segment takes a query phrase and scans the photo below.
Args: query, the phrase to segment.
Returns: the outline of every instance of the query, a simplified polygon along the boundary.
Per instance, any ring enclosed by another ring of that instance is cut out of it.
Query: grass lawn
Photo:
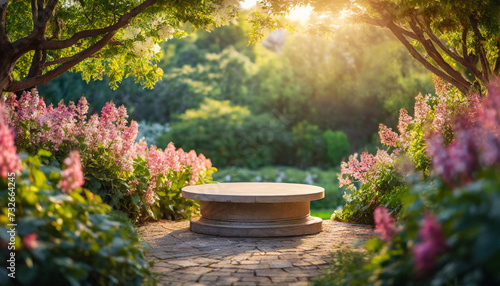
[[[321,218],[324,220],[328,220],[330,219],[332,214],[334,211],[334,209],[330,210],[316,210],[312,209],[311,212],[311,216],[313,216]]]

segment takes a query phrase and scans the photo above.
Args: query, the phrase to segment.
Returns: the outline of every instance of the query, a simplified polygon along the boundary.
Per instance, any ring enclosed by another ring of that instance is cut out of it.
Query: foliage
[[[379,134],[381,143],[387,146],[392,153],[380,149],[375,156],[365,152],[361,154],[359,161],[356,154],[350,157],[347,163],[343,162],[339,180],[341,186],[346,186],[351,193],[346,193],[344,197],[347,202],[346,206],[341,210],[336,211],[333,217],[338,220],[368,223],[372,223],[373,212],[377,206],[382,205],[390,209],[395,217],[401,209],[401,199],[408,189],[404,178],[410,173],[417,172],[417,176],[421,178],[427,176],[430,162],[426,153],[426,141],[425,134],[431,131],[442,134],[444,142],[450,142],[454,136],[452,121],[454,117],[466,114],[477,107],[480,101],[477,94],[463,96],[448,84],[439,79],[435,79],[437,96],[417,96],[414,111],[414,117],[411,117],[405,109],[400,110],[398,129],[399,134],[381,123]],[[361,182],[361,187],[353,183],[357,181]]]
[[[432,91],[431,75],[415,63],[388,33],[372,27],[364,27],[357,29],[346,27],[328,39],[300,33],[285,34],[280,52],[269,50],[261,45],[248,45],[248,24],[240,17],[238,24],[219,28],[210,33],[199,31],[186,38],[169,40],[162,48],[164,56],[158,65],[165,71],[162,81],[158,82],[154,90],[143,90],[131,80],[124,80],[117,92],[107,89],[108,79],[85,84],[74,74],[65,74],[38,88],[48,102],[56,103],[61,99],[78,101],[83,93],[90,103],[90,111],[100,111],[107,101],[113,100],[118,106],[124,104],[133,120],[166,123],[173,123],[186,110],[199,108],[205,97],[222,101],[230,100],[231,104],[246,107],[255,115],[267,114],[279,121],[287,132],[304,120],[319,127],[322,133],[327,130],[342,131],[346,134],[353,150],[359,150],[371,141],[379,122],[395,128],[399,109],[405,107],[411,112],[413,95],[419,91],[427,93]],[[292,165],[299,161],[294,158],[295,150],[291,149],[288,136],[283,148],[279,148],[277,164]],[[326,160],[314,163],[328,165]],[[194,146],[196,150],[204,146]]]
[[[472,90],[484,88],[500,71],[500,42],[498,38],[500,31],[500,6],[496,0],[478,1],[470,0],[462,1],[458,0],[448,1],[422,1],[418,0],[402,1],[369,1],[365,0],[355,1],[345,0],[337,1],[333,4],[322,1],[291,1],[280,0],[276,1],[262,1],[262,5],[268,14],[278,17],[287,12],[295,5],[311,6],[319,15],[324,14],[331,18],[320,17],[313,27],[326,33],[331,33],[339,26],[339,22],[348,19],[355,23],[366,23],[388,29],[418,62],[437,76],[452,84],[461,92],[465,94]],[[273,23],[268,21],[259,24]]]
[[[363,267],[367,261],[367,254],[363,252],[349,249],[340,249],[335,252],[329,267],[324,270],[324,274],[314,281],[314,285],[321,286],[335,285],[356,286],[362,286],[367,285],[363,276]]]
[[[340,164],[341,160],[345,158],[350,150],[350,145],[346,134],[342,131],[338,131],[326,130],[322,135],[325,142],[326,148],[326,154],[330,162],[329,163],[334,166]]]
[[[431,177],[412,186],[410,194],[405,198],[404,223],[396,227],[385,212],[385,219],[378,218],[377,230],[392,234],[384,236],[384,242],[378,238],[367,242],[365,247],[370,254],[369,260],[362,268],[361,275],[345,275],[350,284],[362,282],[366,284],[404,285],[443,285],[447,284],[468,285],[495,285],[500,283],[500,276],[497,270],[500,264],[500,246],[497,242],[500,238],[498,204],[500,200],[500,182],[499,177],[500,153],[500,112],[500,85],[494,81],[489,87],[488,98],[453,118],[452,125],[455,134],[452,142],[445,142],[444,135],[431,130],[429,135],[427,153],[431,160]]]
[[[294,145],[295,152],[296,164],[301,167],[305,167],[310,166],[319,162],[320,158],[324,157],[325,148],[323,139],[321,135],[321,131],[317,125],[313,125],[306,121],[300,122],[292,128],[291,138]]]
[[[180,116],[180,121],[172,123],[172,130],[159,139],[160,144],[171,141],[187,150],[194,147],[213,158],[216,165],[223,166],[244,166],[255,167],[269,164],[273,159],[272,146],[282,142],[283,125],[269,115],[252,115],[248,108],[232,105],[227,101],[219,101],[207,98],[199,109],[190,109]]]
[[[386,206],[396,214],[401,210],[401,204],[400,199],[408,190],[403,176],[396,172],[396,156],[393,154],[389,155],[386,151],[379,150],[375,156],[364,152],[358,162],[357,158],[357,154],[351,155],[348,163],[343,162],[341,167],[342,171],[339,175],[340,186],[347,185],[347,189],[351,193],[345,192],[344,197],[346,204],[343,208],[334,212],[332,218],[342,221],[362,223],[369,224],[373,224],[373,213],[378,205],[382,205]],[[360,180],[362,184],[358,189],[351,181],[346,182],[342,177],[346,175],[351,176],[355,179]]]
[[[226,25],[238,15],[239,1],[185,1],[175,2],[158,0],[136,1],[122,1],[115,3],[104,1],[52,1],[41,2],[5,1],[0,6],[0,11],[3,16],[0,20],[0,51],[4,56],[0,73],[0,91],[18,91],[45,83],[68,70],[82,73],[82,78],[87,81],[101,78],[105,75],[110,78],[110,86],[114,89],[123,78],[133,76],[137,82],[150,89],[161,77],[164,71],[156,65],[161,55],[160,43],[173,37],[181,37],[187,34],[180,29],[181,23],[190,22],[193,28],[211,29],[218,26]]]
[[[122,106],[117,108],[111,103],[107,103],[100,114],[87,115],[88,105],[84,96],[76,105],[70,101],[67,106],[62,102],[56,107],[46,105],[34,89],[32,93],[25,93],[18,99],[12,93],[6,101],[8,109],[8,121],[17,133],[15,140],[18,149],[32,154],[40,147],[50,150],[53,154],[52,159],[61,164],[71,150],[78,150],[82,156],[81,160],[87,188],[100,195],[114,208],[128,213],[137,223],[150,219],[188,217],[196,211],[196,205],[191,201],[179,197],[180,189],[187,184],[207,183],[215,169],[211,167],[211,162],[200,153],[199,157],[194,151],[187,153],[170,145],[164,152],[153,146],[148,147],[145,141],[135,142],[139,127],[135,121],[127,122],[127,110]]]
[[[137,246],[137,241],[125,229],[131,227],[115,221],[107,215],[111,208],[103,203],[100,197],[85,189],[78,188],[67,194],[57,188],[57,183],[64,175],[55,167],[41,164],[51,156],[49,152],[40,150],[36,156],[24,157],[22,164],[23,170],[8,178],[0,178],[0,217],[1,225],[0,243],[6,246],[10,239],[7,225],[9,221],[8,208],[13,207],[15,211],[16,234],[15,238],[16,280],[7,277],[7,263],[4,259],[0,272],[1,285],[24,285],[47,285],[51,284],[64,285],[133,285],[152,284],[150,266],[144,257],[143,250]],[[1,257],[8,257],[10,252],[7,247],[1,247]],[[8,202],[12,191],[15,195],[15,206]]]
[[[274,166],[272,167],[265,167],[257,169],[235,168],[228,168],[220,169],[214,176],[214,180],[218,182],[280,182],[289,183],[312,184],[325,188],[325,198],[311,202],[311,210],[324,212],[328,211],[330,216],[332,211],[342,205],[344,202],[342,195],[338,187],[338,182],[336,176],[334,176],[336,169],[321,169],[316,167],[310,168],[304,170],[295,168]]]
[[[169,144],[164,152],[153,149],[149,151],[146,157],[139,157],[135,159],[134,166],[134,171],[129,184],[131,188],[124,194],[119,206],[133,217],[140,223],[150,218],[155,219],[168,218],[166,219],[188,218],[195,214],[199,208],[199,204],[193,200],[183,198],[181,194],[182,188],[189,185],[209,183],[211,180],[211,174],[217,170],[211,167],[210,161],[206,161],[203,156],[197,157],[193,150],[187,154],[180,149],[176,151],[173,144]]]

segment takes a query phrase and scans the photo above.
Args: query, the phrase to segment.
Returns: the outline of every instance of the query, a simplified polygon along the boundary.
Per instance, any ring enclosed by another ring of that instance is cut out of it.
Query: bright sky
[[[286,17],[288,18],[295,21],[299,21],[303,23],[307,21],[313,9],[309,6],[306,7],[298,7],[292,10],[288,16]],[[244,9],[248,9],[256,5],[257,0],[243,0],[245,1],[240,1],[241,7]]]

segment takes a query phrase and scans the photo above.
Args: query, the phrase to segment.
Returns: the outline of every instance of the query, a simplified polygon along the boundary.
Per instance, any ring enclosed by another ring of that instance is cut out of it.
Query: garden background
[[[261,181],[315,184],[326,188],[326,198],[311,205],[313,213],[329,220],[375,225],[380,236],[362,243],[362,250],[346,247],[335,252],[330,268],[315,283],[339,285],[446,285],[451,282],[472,285],[495,285],[500,283],[499,175],[500,149],[500,5],[495,1],[370,1],[261,1],[258,6],[240,12],[239,1],[62,1],[0,2],[0,148],[1,257],[18,257],[15,263],[4,258],[0,272],[1,284],[139,285],[156,283],[149,262],[143,257],[149,246],[141,242],[135,227],[151,221],[188,219],[198,214],[199,203],[181,197],[183,186],[215,182]],[[318,13],[307,18],[285,18],[293,6],[309,4]],[[29,13],[32,25],[24,25]],[[17,271],[18,281],[11,277]]]
[[[298,30],[293,33],[282,30],[273,32],[261,43],[249,45],[250,24],[245,20],[250,12],[246,12],[231,25],[217,28],[209,32],[199,30],[182,39],[173,38],[162,45],[162,55],[157,65],[164,70],[163,78],[151,89],[145,89],[132,79],[126,79],[114,90],[109,88],[110,80],[84,82],[79,74],[67,73],[37,88],[47,103],[57,104],[61,100],[77,102],[82,95],[88,99],[90,112],[100,110],[106,102],[112,101],[118,106],[123,105],[128,109],[129,119],[139,121],[139,138],[146,136],[147,142],[163,148],[170,142],[185,150],[195,150],[210,158],[219,171],[214,174],[214,181],[265,181],[315,184],[326,188],[326,199],[312,203],[313,212],[328,220],[333,211],[344,204],[336,175],[340,170],[340,162],[354,152],[365,150],[375,151],[380,145],[377,133],[379,122],[395,128],[399,110],[405,108],[412,112],[412,100],[420,92],[426,94],[433,91],[432,75],[415,62],[400,44],[386,31],[368,26],[343,28],[330,38],[307,34],[298,22],[292,22]]]

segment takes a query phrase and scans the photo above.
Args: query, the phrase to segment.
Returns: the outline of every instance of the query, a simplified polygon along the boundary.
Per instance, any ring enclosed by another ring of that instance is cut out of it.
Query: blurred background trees
[[[356,150],[376,147],[374,138],[380,122],[394,127],[399,109],[404,107],[411,111],[412,101],[416,94],[433,92],[431,74],[409,56],[407,52],[389,32],[371,26],[347,27],[341,29],[329,39],[301,33],[290,33],[280,30],[273,32],[260,44],[248,45],[249,24],[241,17],[237,24],[218,28],[211,32],[198,31],[188,37],[170,40],[162,46],[163,55],[158,64],[164,71],[163,80],[157,83],[153,90],[145,90],[131,80],[125,79],[117,90],[108,89],[109,79],[84,83],[77,74],[67,73],[38,88],[47,101],[55,103],[62,99],[73,101],[84,94],[95,110],[99,110],[109,99],[128,108],[131,119],[153,123],[169,123],[172,128],[158,140],[160,146],[172,141],[179,147],[198,150],[214,160],[215,167],[238,166],[254,167],[272,165],[337,167],[341,159]]]

